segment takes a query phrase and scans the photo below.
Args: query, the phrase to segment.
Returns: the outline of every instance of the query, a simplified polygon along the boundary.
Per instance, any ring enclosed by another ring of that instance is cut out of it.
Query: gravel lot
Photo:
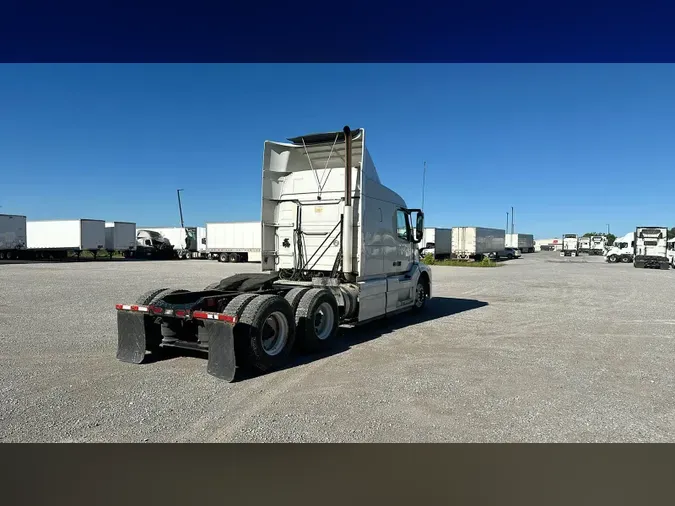
[[[0,265],[0,345],[0,441],[24,442],[254,441],[259,442],[508,442],[675,441],[675,313],[675,272],[636,269],[629,265],[608,265],[595,256],[564,260],[549,252],[526,255],[497,269],[434,267],[434,295],[424,316],[414,319],[407,315],[343,332],[341,344],[330,356],[301,358],[290,369],[229,384],[207,375],[205,358],[194,355],[139,366],[116,361],[115,302],[133,302],[142,292],[161,285],[197,290],[226,275],[260,269],[258,264],[230,265],[207,261],[147,262],[89,262],[62,264]]]

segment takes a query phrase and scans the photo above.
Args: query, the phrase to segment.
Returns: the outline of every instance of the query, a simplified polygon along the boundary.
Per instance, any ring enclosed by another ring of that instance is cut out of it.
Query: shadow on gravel
[[[339,333],[333,347],[321,353],[309,354],[301,354],[296,351],[291,361],[283,370],[320,360],[346,351],[353,347],[381,337],[397,330],[436,319],[487,306],[487,302],[471,299],[440,297],[433,297],[427,303],[427,307],[420,313],[406,312],[386,318],[382,318],[353,328],[340,328]],[[162,354],[156,356],[152,354],[146,355],[143,364],[149,364],[173,358],[184,357],[207,359],[207,353],[195,350],[178,349],[167,348]],[[245,365],[237,369],[235,383],[267,374],[250,368]]]
[[[427,307],[419,314],[408,312],[386,318],[379,319],[353,328],[341,328],[333,347],[321,353],[311,354],[302,354],[296,353],[290,363],[282,369],[287,369],[320,360],[346,351],[353,347],[381,337],[399,329],[486,306],[489,304],[480,300],[443,297],[432,297],[427,303]],[[247,369],[243,369],[237,372],[237,382],[266,374]]]

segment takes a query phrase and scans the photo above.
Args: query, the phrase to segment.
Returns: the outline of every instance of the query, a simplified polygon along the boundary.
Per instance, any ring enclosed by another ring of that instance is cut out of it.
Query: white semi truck
[[[432,274],[429,267],[420,262],[417,247],[424,231],[422,210],[408,208],[401,197],[382,184],[365,143],[365,131],[346,128],[342,131],[297,137],[284,142],[265,141],[262,174],[262,272],[236,275],[218,281],[198,291],[162,288],[152,290],[130,303],[116,305],[118,338],[117,359],[140,364],[148,353],[159,354],[170,347],[205,351],[208,355],[207,372],[219,378],[233,382],[238,367],[246,364],[264,372],[285,367],[296,342],[302,350],[313,351],[325,349],[333,344],[340,324],[351,326],[410,310],[422,311],[432,292]]]
[[[261,262],[261,254],[262,223],[258,221],[253,222],[234,222],[206,223],[206,252],[210,258],[222,262]]]
[[[590,254],[591,246],[591,238],[589,237],[580,237],[578,241],[578,252],[579,254],[583,253]]]
[[[560,256],[567,256],[576,257],[578,254],[579,243],[577,234],[563,234],[562,244],[562,248]]]
[[[532,234],[522,234],[515,233],[511,234],[505,234],[505,247],[509,248],[518,249],[522,253],[533,253],[535,250],[534,242],[534,238]]]
[[[198,241],[198,227],[139,227],[137,234],[141,232],[154,232],[161,235],[173,248],[175,258],[182,259],[200,258],[206,256],[205,248],[199,248]],[[148,240],[143,233],[143,241]]]
[[[27,246],[26,217],[21,215],[0,214],[0,260],[11,260],[21,257]]]
[[[670,264],[673,269],[675,269],[675,238],[674,238],[667,241],[668,245],[668,257],[670,261]]]
[[[453,227],[452,232],[452,257],[464,260],[473,259],[479,261],[484,258],[506,256],[505,245],[505,231],[502,229],[496,229],[480,227]]]
[[[635,232],[631,232],[621,237],[615,239],[613,243],[604,254],[605,256],[605,260],[610,263],[629,263],[633,262],[635,243]]]
[[[667,227],[637,227],[635,234],[635,248],[633,265],[637,268],[658,268],[666,270],[670,267],[670,261],[667,248]]]
[[[589,255],[603,255],[606,250],[607,239],[606,236],[598,235],[595,236],[591,236],[590,239]]]

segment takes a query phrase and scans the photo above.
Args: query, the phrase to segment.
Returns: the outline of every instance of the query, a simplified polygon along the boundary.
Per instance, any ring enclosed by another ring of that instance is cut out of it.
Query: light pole
[[[610,226],[611,225],[607,224],[607,235],[611,234],[610,233]]]
[[[181,224],[181,228],[184,228],[184,223],[183,218],[182,207],[181,203],[180,192],[184,190],[182,189],[177,189],[177,193],[178,201],[180,216]]]

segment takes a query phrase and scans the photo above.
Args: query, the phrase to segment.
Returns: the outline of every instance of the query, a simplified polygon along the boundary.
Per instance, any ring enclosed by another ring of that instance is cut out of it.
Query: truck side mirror
[[[419,209],[409,210],[412,218],[413,213],[415,216],[415,231],[414,235],[413,242],[418,243],[422,241],[424,233],[424,216],[423,212]]]

